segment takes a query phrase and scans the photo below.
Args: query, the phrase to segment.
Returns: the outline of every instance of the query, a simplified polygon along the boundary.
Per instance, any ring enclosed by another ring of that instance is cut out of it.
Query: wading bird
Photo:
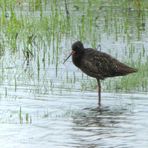
[[[84,48],[83,43],[80,41],[76,41],[76,42],[72,44],[72,51],[69,56],[65,59],[63,64],[67,61],[70,56],[72,55],[72,60],[74,65],[76,66],[80,69],[87,75],[97,79],[98,87],[98,105],[101,106],[101,87],[100,80],[104,80],[105,78],[119,76],[123,76],[132,73],[137,72],[137,69],[135,69],[124,64],[119,61],[108,54],[100,51],[95,50],[97,49],[88,48]]]

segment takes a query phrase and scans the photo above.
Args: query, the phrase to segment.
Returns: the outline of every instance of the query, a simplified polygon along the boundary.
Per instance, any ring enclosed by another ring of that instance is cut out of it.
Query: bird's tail
[[[127,75],[128,74],[137,72],[138,70],[134,68],[128,66],[124,64],[121,64],[123,65],[118,67],[118,72],[122,75]]]

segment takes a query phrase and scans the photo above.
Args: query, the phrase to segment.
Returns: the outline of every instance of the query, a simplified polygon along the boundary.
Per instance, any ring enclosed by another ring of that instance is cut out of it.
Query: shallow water
[[[103,0],[89,1],[80,0],[72,1],[67,1],[70,16],[68,19],[65,12],[65,1],[50,0],[50,3],[45,0],[41,6],[39,1],[29,1],[31,2],[16,1],[15,9],[14,13],[9,7],[11,6],[8,2],[8,8],[3,8],[6,12],[1,10],[0,15],[7,15],[0,19],[2,24],[0,43],[0,134],[0,147],[5,148],[47,148],[51,147],[60,148],[115,148],[147,148],[148,144],[148,111],[147,72],[147,66],[141,65],[148,62],[148,42],[147,38],[148,34],[148,19],[147,7],[143,7],[146,2],[140,4],[133,1],[101,1]],[[70,59],[63,65],[64,60],[70,52],[71,44],[77,40],[82,40],[85,46],[96,48],[99,43],[101,46],[100,50],[108,53],[115,57],[121,61],[139,69],[138,73],[125,77],[121,80],[117,78],[109,79],[102,83],[102,105],[101,109],[97,109],[97,95],[95,81],[83,74],[72,64]],[[128,93],[118,93],[122,90]],[[33,52],[28,56],[28,51]],[[14,14],[16,11],[16,19]],[[14,52],[13,46],[16,48]]]
[[[1,97],[0,106],[0,121],[1,125],[0,132],[0,143],[3,148],[12,148],[18,147],[22,148],[61,147],[65,148],[74,147],[114,147],[137,148],[141,147],[146,148],[148,144],[147,130],[148,122],[147,120],[148,116],[147,111],[148,113],[148,103],[147,94],[134,94],[102,93],[102,106],[101,110],[97,110],[97,93],[88,91],[84,93],[84,92],[75,91],[71,92],[64,91],[61,95],[52,94],[42,95],[34,95],[23,93],[18,97],[12,97],[15,95],[8,95],[6,99]],[[26,112],[28,115],[30,119],[26,120]],[[21,107],[21,120],[20,117],[20,105]]]

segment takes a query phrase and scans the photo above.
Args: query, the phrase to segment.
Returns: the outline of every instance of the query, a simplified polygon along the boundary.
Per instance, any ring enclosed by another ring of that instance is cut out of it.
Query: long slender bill
[[[69,59],[69,57],[75,53],[75,51],[72,51],[69,55],[64,61],[63,64]]]

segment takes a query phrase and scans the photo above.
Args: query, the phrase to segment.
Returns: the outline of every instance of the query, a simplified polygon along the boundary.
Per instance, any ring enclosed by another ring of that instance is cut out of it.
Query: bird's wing
[[[94,55],[94,62],[96,65],[98,69],[98,72],[104,77],[109,77],[113,75],[117,72],[118,67],[117,65],[118,61],[117,60],[113,58],[109,55],[105,53],[104,53],[100,52],[102,53],[96,55],[95,57]]]
[[[99,74],[98,67],[91,62],[92,59],[88,59],[90,60],[83,60],[82,63],[83,63],[81,67],[81,70],[88,75],[92,77],[103,79],[104,79],[100,73]]]
[[[130,73],[132,73],[138,71],[128,66],[123,63],[122,63],[116,59],[105,53],[101,52],[98,51],[98,54],[94,55],[94,56],[93,60],[98,69],[98,72],[101,76],[105,78],[106,77],[122,76]]]
[[[83,58],[82,65],[83,65],[81,69],[82,71],[91,76],[94,77],[101,79],[104,79],[106,77],[110,77],[114,75],[115,72],[116,74],[117,68],[116,62],[117,60],[113,58],[109,55],[105,53],[93,50],[89,50],[91,51],[86,53],[90,55],[86,55],[87,59],[85,58]]]

